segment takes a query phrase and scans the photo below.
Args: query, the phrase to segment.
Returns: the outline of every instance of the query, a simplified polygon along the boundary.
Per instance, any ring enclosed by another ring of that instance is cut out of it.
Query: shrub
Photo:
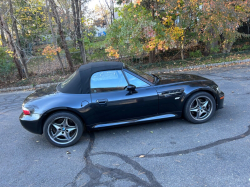
[[[10,76],[11,76],[12,72],[13,72],[15,67],[13,61],[12,56],[11,58],[12,53],[11,52],[7,50],[7,48],[0,47],[0,77],[2,81]]]
[[[244,45],[241,49],[243,52],[243,50],[247,50],[250,49],[250,46],[245,44]]]
[[[81,58],[80,50],[73,47],[69,49],[69,50],[71,54],[71,58],[72,58],[74,64],[77,65],[75,64],[79,64],[83,63],[82,56]]]
[[[200,50],[197,50],[193,52],[189,52],[189,56],[192,58],[197,58],[202,57],[202,54]]]

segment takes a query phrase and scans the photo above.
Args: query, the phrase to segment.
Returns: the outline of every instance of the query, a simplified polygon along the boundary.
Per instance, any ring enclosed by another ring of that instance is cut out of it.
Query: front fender
[[[208,93],[212,95],[214,97],[217,107],[215,108],[218,108],[218,102],[220,99],[219,95],[216,90],[215,90],[209,86],[204,86],[206,87],[202,87],[191,89],[189,89],[187,93],[186,91],[185,93],[181,100],[182,104],[182,111],[186,103],[190,97],[192,95],[198,92],[199,92],[203,91]]]

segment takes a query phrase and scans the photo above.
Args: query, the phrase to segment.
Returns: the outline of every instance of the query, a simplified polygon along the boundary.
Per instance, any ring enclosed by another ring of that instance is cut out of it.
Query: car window
[[[129,73],[128,74],[125,70],[124,72],[128,80],[129,84],[135,85],[137,87],[144,87],[151,86],[145,82],[134,76]]]
[[[123,89],[127,86],[127,82],[121,70],[113,70],[109,71],[103,71],[94,73],[91,78],[91,82],[90,84],[91,88],[91,92],[93,93],[106,92],[110,91],[125,90]]]
[[[133,67],[126,65],[125,68],[134,73],[142,77],[152,83],[154,83],[154,79],[155,80],[153,76],[137,69]]]
[[[76,76],[76,72],[74,72],[70,77],[63,82],[62,83],[61,85],[60,83],[61,88],[63,88],[68,84],[69,84],[70,81]]]

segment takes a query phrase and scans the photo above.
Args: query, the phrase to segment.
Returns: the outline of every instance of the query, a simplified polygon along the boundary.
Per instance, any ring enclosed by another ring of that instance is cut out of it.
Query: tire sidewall
[[[75,115],[71,113],[67,112],[57,112],[48,117],[44,124],[43,131],[43,133],[46,139],[53,145],[59,147],[66,147],[71,146],[77,143],[80,139],[83,133],[84,129],[84,127],[82,121]],[[65,144],[61,144],[57,143],[52,140],[51,139],[48,133],[48,126],[52,123],[55,118],[59,118],[60,117],[67,117],[74,121],[74,122],[77,126],[78,130],[78,133],[73,141],[70,142]]]
[[[216,108],[216,103],[214,97],[210,94],[206,92],[199,92],[197,93],[196,93],[190,96],[187,101],[184,107],[184,115],[185,119],[189,121],[190,122],[197,124],[202,123],[204,123],[208,121],[214,116]],[[213,106],[212,107],[212,111],[208,117],[206,119],[202,120],[196,120],[191,116],[190,111],[190,106],[194,99],[198,97],[203,97],[201,96],[208,97],[211,101]]]

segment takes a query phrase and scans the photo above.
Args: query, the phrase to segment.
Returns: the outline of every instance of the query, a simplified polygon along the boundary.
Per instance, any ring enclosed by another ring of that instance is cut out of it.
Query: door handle
[[[101,104],[106,104],[107,103],[107,99],[99,99],[95,101],[98,103]]]

